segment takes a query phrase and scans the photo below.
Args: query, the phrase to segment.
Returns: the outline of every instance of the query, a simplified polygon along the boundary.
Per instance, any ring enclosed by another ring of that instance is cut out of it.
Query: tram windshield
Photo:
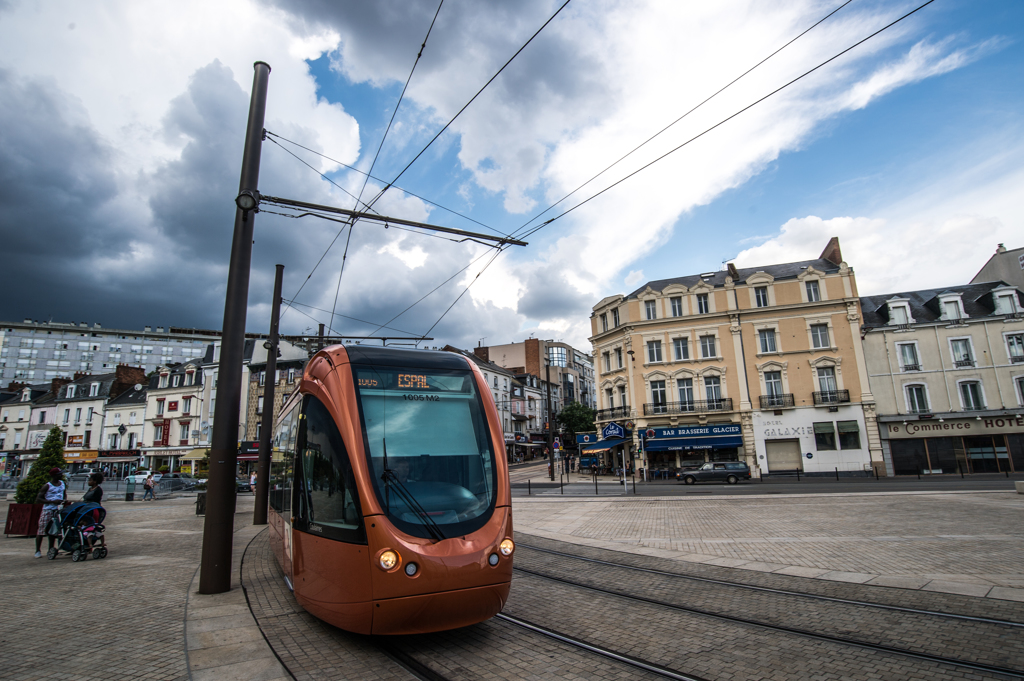
[[[495,503],[496,472],[495,457],[481,397],[471,371],[465,370],[399,368],[382,366],[352,365],[376,494],[386,513],[399,529],[412,535],[438,539],[465,534],[481,527],[489,517]]]

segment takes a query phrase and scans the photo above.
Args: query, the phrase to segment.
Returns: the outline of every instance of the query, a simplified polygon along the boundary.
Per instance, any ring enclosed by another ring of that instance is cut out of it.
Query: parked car
[[[248,477],[243,478],[236,478],[237,492],[250,492],[254,491],[251,486]]]
[[[740,480],[747,480],[751,478],[750,470],[747,464],[742,462],[707,462],[695,470],[680,471],[676,476],[678,480],[686,484],[694,484],[698,482],[717,481],[723,481],[733,485]]]
[[[196,485],[197,481],[190,473],[169,473],[163,475],[160,479],[159,484],[162,491],[192,490]]]
[[[103,472],[98,469],[89,468],[78,471],[74,473],[69,476],[69,480],[75,482],[82,481],[86,481],[94,473],[99,473]]]
[[[140,485],[146,480],[150,473],[148,471],[143,473],[137,473],[133,475],[129,475],[124,478],[124,482],[134,482]],[[158,473],[153,473],[153,481],[158,483],[164,474]]]

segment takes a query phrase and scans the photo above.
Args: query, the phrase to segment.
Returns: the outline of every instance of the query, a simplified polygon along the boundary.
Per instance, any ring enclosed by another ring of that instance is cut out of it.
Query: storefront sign
[[[515,435],[512,433],[504,433],[504,441],[507,443],[514,443],[515,441]]]
[[[945,419],[941,421],[935,419],[912,421],[905,423],[888,423],[886,428],[889,439],[900,439],[930,437],[949,437],[994,434],[1024,433],[1024,416],[1003,416],[1001,417],[989,417],[958,419]]]
[[[648,439],[666,438],[703,437],[712,436],[741,435],[741,426],[738,424],[727,424],[725,425],[717,425],[671,428],[655,428],[647,429],[645,433]]]
[[[602,439],[617,438],[625,438],[625,431],[622,426],[616,423],[610,423],[602,429]]]
[[[596,433],[587,433],[583,434],[577,434],[576,437],[577,444],[585,444],[597,441],[597,437]]]
[[[67,442],[65,446],[69,448],[74,447],[83,447],[84,435],[71,435],[67,437]]]
[[[38,430],[34,431],[29,431],[28,438],[26,449],[41,449],[49,433],[49,430]]]

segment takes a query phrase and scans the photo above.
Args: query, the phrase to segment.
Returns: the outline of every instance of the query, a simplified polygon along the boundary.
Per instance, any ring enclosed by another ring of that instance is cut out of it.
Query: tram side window
[[[300,402],[287,413],[281,415],[274,433],[269,500],[271,508],[286,517],[290,517],[296,434],[299,421]]]
[[[300,429],[296,445],[301,454],[297,462],[301,468],[296,503],[296,525],[298,529],[330,538],[353,543],[366,543],[365,531],[352,469],[344,441],[331,415],[321,402],[309,395],[304,408],[304,428]]]

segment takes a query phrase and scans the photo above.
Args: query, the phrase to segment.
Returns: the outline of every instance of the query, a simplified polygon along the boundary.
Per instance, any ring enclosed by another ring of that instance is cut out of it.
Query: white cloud
[[[625,285],[630,288],[634,287],[642,281],[644,280],[644,275],[642,270],[631,270],[623,280]]]

